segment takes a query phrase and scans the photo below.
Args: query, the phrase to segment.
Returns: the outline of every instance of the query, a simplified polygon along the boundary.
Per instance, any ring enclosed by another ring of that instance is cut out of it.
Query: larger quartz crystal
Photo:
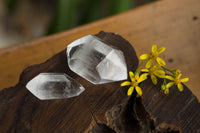
[[[63,73],[41,73],[35,77],[27,83],[26,88],[34,95],[38,98],[42,100],[55,99],[60,99],[74,97],[80,95],[85,89],[78,83],[67,75]]]
[[[71,43],[67,48],[67,52],[68,64],[71,70],[89,81],[95,84],[100,84],[123,80],[127,79],[127,68],[123,53],[123,52],[113,47],[108,45],[105,43],[100,39],[92,35],[88,35],[88,36],[83,37]]]

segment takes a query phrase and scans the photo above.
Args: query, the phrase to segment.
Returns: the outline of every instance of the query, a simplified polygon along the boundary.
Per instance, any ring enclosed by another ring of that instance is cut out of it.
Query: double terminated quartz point
[[[94,84],[101,84],[106,83],[123,80],[127,79],[127,68],[123,53],[123,52],[113,47],[108,45],[98,38],[92,35],[88,35],[77,40],[71,43],[67,48],[67,55],[69,68],[74,72],[89,81]],[[73,79],[67,75],[63,73],[41,73],[38,75],[27,83],[26,88],[31,92],[38,98],[42,100],[55,99],[59,99],[68,98],[80,95],[80,94],[86,89]]]
[[[41,73],[35,77],[31,80],[30,80],[26,86],[27,89],[38,98],[42,100],[57,99],[69,98],[72,97],[80,95],[84,90],[85,90],[83,86],[67,75],[63,73]]]
[[[67,52],[68,64],[71,70],[89,81],[94,84],[101,84],[106,83],[123,80],[127,79],[127,68],[123,53],[123,52],[113,47],[108,45],[98,38],[92,35],[88,35],[88,36],[83,37],[71,43],[67,48]]]

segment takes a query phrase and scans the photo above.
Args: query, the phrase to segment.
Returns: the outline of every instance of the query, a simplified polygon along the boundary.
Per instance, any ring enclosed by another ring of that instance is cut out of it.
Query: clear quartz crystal
[[[123,52],[113,47],[108,45],[105,43],[100,39],[92,35],[88,35],[88,36],[83,37],[71,43],[67,48],[67,52],[68,64],[71,70],[84,78],[89,81],[95,84],[101,84],[106,83],[123,80],[127,79],[127,68],[123,53]]]
[[[42,100],[56,99],[60,99],[74,97],[79,95],[85,90],[83,86],[82,86],[73,79],[67,75],[63,73],[41,73],[35,77],[27,83],[26,88],[34,95],[38,98]]]

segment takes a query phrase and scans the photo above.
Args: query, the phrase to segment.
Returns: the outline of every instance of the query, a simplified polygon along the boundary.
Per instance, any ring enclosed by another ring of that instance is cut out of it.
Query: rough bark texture
[[[128,87],[120,87],[121,82],[117,82],[100,85],[94,85],[79,76],[70,70],[67,64],[66,51],[65,49],[48,60],[44,63],[29,67],[22,72],[19,83],[15,87],[7,88],[0,92],[0,132],[5,133],[9,132],[24,133],[31,132],[35,133],[38,132],[42,133],[47,132],[62,132],[77,133],[81,132],[100,133],[109,132],[107,133],[123,132],[127,133],[132,132],[173,133],[183,132],[181,133],[196,133],[200,132],[200,105],[197,99],[185,85],[183,93],[179,93],[176,87],[171,89],[169,95],[164,95],[159,88],[161,82],[160,80],[157,87],[153,85],[150,80],[147,80],[140,85],[143,90],[143,96],[138,98],[134,92],[130,98],[126,94]],[[31,94],[25,87],[26,83],[35,76],[42,72],[49,72],[66,73],[83,85],[86,89],[80,96],[68,99],[52,100],[47,100],[41,101]],[[102,39],[106,42],[123,51],[126,61],[128,69],[134,71],[139,63],[135,52],[130,43],[118,35],[111,33],[100,32],[96,36]]]

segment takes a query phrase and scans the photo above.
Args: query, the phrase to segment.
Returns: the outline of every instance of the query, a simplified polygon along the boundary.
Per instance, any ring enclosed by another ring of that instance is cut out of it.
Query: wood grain
[[[55,54],[67,47],[68,44],[77,39],[85,35],[98,33],[101,30],[118,33],[128,40],[134,47],[138,56],[143,53],[150,52],[151,46],[156,43],[159,47],[163,46],[167,47],[166,52],[161,55],[167,61],[168,68],[178,68],[182,70],[184,76],[190,78],[190,82],[185,83],[200,100],[199,80],[200,70],[199,72],[200,60],[199,62],[200,56],[199,54],[200,50],[200,7],[199,9],[200,1],[198,0],[162,0],[129,11],[118,15],[114,16],[92,23],[64,32],[47,37],[16,45],[16,46],[0,50],[0,60],[1,64],[0,67],[1,72],[0,77],[0,89],[13,86],[18,82],[20,73],[27,67],[31,65],[43,62]]]
[[[80,133],[84,132],[95,133],[113,133],[117,132],[117,133],[146,132],[161,133],[165,131],[182,131],[182,133],[197,133],[200,129],[200,104],[197,99],[188,88],[184,84],[184,89],[181,94],[176,87],[171,88],[169,95],[164,95],[160,90],[161,81],[160,79],[157,87],[153,85],[149,79],[141,84],[141,88],[143,89],[143,97],[137,97],[135,92],[130,98],[126,94],[128,87],[120,87],[121,82],[116,82],[98,85],[94,85],[79,76],[70,70],[67,64],[65,49],[45,62],[41,64],[36,65],[26,68],[21,75],[19,83],[14,87],[4,89],[0,93],[0,132],[5,133],[9,132],[14,133],[18,133],[37,132],[42,133],[46,132],[50,133],[57,132]],[[87,89],[80,96],[72,98],[56,100],[39,100],[26,89],[25,86],[28,81],[41,72],[47,72],[66,73],[85,87]],[[117,34],[100,32],[97,36],[106,42],[123,51],[125,57],[128,70],[135,70],[138,64],[138,60],[135,52],[130,43]]]

